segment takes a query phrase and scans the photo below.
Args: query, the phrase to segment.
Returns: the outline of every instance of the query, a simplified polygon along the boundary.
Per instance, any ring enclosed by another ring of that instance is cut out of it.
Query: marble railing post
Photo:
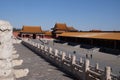
[[[100,64],[96,63],[95,68],[97,71],[99,69],[99,65]]]
[[[9,22],[5,21],[1,21],[0,19],[0,80],[11,79],[9,80],[14,80],[13,66],[12,63],[12,50],[13,52],[12,38],[11,39],[12,35],[12,27]]]
[[[40,48],[40,44],[38,42],[37,47]]]
[[[37,47],[37,43],[34,43],[34,46]]]
[[[45,49],[44,48],[43,44],[42,46],[41,44],[41,50]]]
[[[111,80],[111,67],[105,67],[105,80]]]
[[[64,52],[63,51],[61,60],[63,61],[65,59],[66,53]]]
[[[87,58],[84,63],[83,70],[83,80],[87,80],[87,71],[89,70],[90,62]]]
[[[51,55],[52,53],[52,48],[50,46],[48,50]]]
[[[58,50],[56,48],[54,51],[54,55],[57,56],[58,56]]]
[[[70,59],[71,58],[71,54],[68,54],[68,58]]]
[[[61,61],[61,67],[65,68],[64,67],[64,62],[66,54],[65,52],[62,52]]]
[[[76,56],[74,55],[72,55],[71,62],[72,65],[76,63]]]
[[[44,51],[47,52],[47,46],[44,46]]]
[[[36,43],[32,42],[32,45],[35,46],[35,44]]]
[[[18,66],[22,64],[23,60],[13,60],[19,57],[19,55],[16,55],[17,50],[16,52],[15,49],[13,47],[13,40],[12,36],[13,38],[12,31],[12,27],[9,22],[1,20],[0,21],[0,80],[15,80],[15,78],[19,78],[27,75],[29,71],[27,70],[29,69],[25,69],[17,70],[13,69],[14,66]]]
[[[73,54],[71,58],[71,71],[74,75],[75,73],[74,63],[75,65],[76,63],[76,55]]]
[[[80,64],[84,63],[83,62],[82,57],[80,57]]]

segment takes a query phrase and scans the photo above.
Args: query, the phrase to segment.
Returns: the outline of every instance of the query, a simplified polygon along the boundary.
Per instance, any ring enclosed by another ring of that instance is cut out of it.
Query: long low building
[[[61,34],[60,34],[58,38],[59,39],[64,41],[77,43],[82,44],[92,45],[95,46],[108,48],[118,50],[120,50],[120,32],[65,32]]]

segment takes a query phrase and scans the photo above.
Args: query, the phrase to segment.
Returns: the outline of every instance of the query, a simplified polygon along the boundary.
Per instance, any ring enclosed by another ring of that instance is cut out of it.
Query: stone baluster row
[[[54,49],[50,47],[44,46],[46,45],[37,44],[37,48],[38,48],[45,51],[46,52],[48,53],[46,54],[53,54],[54,55],[54,59],[55,61],[57,56],[58,58],[58,54],[61,54],[61,59],[62,63],[61,61],[62,65],[64,65],[64,60],[66,60],[66,53],[62,51],[59,52],[57,49]],[[85,80],[90,80],[88,78],[88,74],[91,74],[89,73],[88,73],[90,69],[90,61],[87,59],[85,59],[84,63],[82,57],[80,57],[79,62],[80,63],[79,66],[80,64],[83,68],[83,75],[82,79]],[[111,80],[111,68],[110,67],[106,67],[104,71],[104,74],[102,74],[101,79],[104,80]],[[77,65],[76,60],[76,56],[74,53],[71,57],[71,53],[70,55],[69,53],[68,58],[70,58],[71,63],[70,64],[72,68],[71,68],[74,73],[74,67],[76,63]],[[97,72],[99,69],[99,65],[97,62],[95,66],[95,71]],[[35,43],[32,45],[35,46]],[[81,65],[82,64],[84,65]]]

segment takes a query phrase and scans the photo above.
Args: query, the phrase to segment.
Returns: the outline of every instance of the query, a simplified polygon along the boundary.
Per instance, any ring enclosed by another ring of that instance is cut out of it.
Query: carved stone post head
[[[6,59],[10,57],[11,57],[12,53],[12,47],[13,49],[12,42],[12,27],[9,22],[1,20],[0,21],[0,59]]]

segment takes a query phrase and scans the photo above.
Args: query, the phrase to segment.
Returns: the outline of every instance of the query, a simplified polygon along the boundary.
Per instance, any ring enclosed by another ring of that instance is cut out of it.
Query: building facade
[[[113,49],[114,50],[119,51],[115,53],[118,54],[120,54],[120,32],[65,32],[61,34],[60,34],[58,38],[60,40],[67,42],[80,44],[81,47],[84,47],[84,45],[89,45],[93,47],[98,47],[102,50],[101,51],[103,50],[107,52],[107,49],[111,50],[111,53]]]

